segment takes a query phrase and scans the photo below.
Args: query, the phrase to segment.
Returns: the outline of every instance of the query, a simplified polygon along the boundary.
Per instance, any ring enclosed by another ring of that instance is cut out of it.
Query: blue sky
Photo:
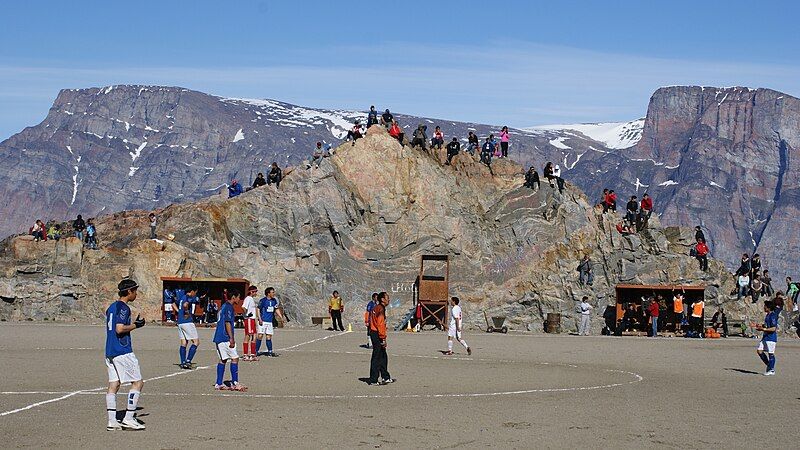
[[[397,2],[273,1],[155,1],[117,2],[48,0],[33,2],[1,2],[0,11],[4,23],[0,30],[0,140],[42,120],[59,89],[127,83],[176,85],[224,96],[277,99],[307,106],[364,109],[370,104],[412,114],[521,127],[539,124],[629,120],[644,116],[650,94],[659,86],[680,84],[767,87],[800,96],[800,38],[795,23],[800,7],[796,2],[694,1],[646,2],[640,1],[516,1],[512,2],[458,1]]]

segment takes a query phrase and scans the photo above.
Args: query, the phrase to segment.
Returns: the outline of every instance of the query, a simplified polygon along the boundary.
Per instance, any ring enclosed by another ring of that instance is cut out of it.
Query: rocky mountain
[[[0,248],[0,317],[7,319],[33,319],[97,318],[114,295],[118,279],[132,275],[143,287],[136,306],[150,318],[160,317],[161,276],[216,277],[244,277],[261,286],[275,285],[291,317],[306,325],[312,315],[325,315],[327,294],[337,288],[348,303],[348,321],[360,324],[362,308],[372,291],[386,290],[392,294],[391,321],[396,324],[411,306],[412,288],[422,254],[445,254],[451,257],[451,293],[462,297],[470,326],[483,328],[483,309],[490,315],[507,315],[511,329],[540,330],[547,312],[562,312],[567,330],[575,323],[575,302],[587,294],[597,306],[598,317],[613,295],[617,282],[706,284],[708,304],[727,303],[729,315],[751,315],[754,307],[726,296],[734,285],[723,265],[713,260],[709,273],[702,273],[688,253],[693,231],[676,228],[661,229],[655,216],[651,228],[638,235],[622,236],[614,229],[617,219],[597,208],[569,181],[563,194],[544,181],[539,191],[521,187],[523,167],[509,160],[498,160],[491,170],[467,154],[460,154],[447,166],[443,152],[401,146],[377,125],[355,145],[344,144],[318,168],[290,170],[279,189],[273,185],[255,189],[231,199],[221,194],[195,202],[172,205],[160,210],[159,236],[172,235],[172,239],[148,240],[147,210],[129,211],[98,217],[100,250],[86,250],[72,237],[56,242],[33,242],[29,235],[5,239]],[[592,256],[596,280],[592,288],[579,285],[575,266],[583,255]]]
[[[0,143],[0,193],[15,200],[0,205],[0,235],[24,232],[36,218],[64,220],[80,213],[87,217],[121,210],[162,208],[172,203],[194,201],[219,193],[234,177],[247,184],[273,160],[284,166],[301,166],[318,140],[337,145],[355,118],[365,119],[365,112],[312,109],[270,100],[227,99],[179,88],[144,86],[113,86],[62,91],[44,121]],[[795,155],[798,144],[799,99],[767,89],[680,87],[660,88],[651,98],[646,119],[624,123],[557,125],[511,130],[511,158],[525,166],[534,165],[540,170],[547,160],[561,165],[563,177],[573,182],[596,203],[603,188],[616,189],[622,206],[629,195],[647,192],[655,199],[656,211],[665,225],[705,226],[713,254],[733,267],[742,251],[759,251],[777,280],[796,268],[799,242],[790,224],[798,209]],[[440,125],[447,137],[456,136],[464,142],[470,129],[483,138],[501,127],[394,114],[408,132],[417,124]]]

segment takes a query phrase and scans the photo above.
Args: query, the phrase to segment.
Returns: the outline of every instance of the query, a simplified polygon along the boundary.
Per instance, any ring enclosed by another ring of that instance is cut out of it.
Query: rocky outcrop
[[[701,283],[709,285],[707,299],[712,303],[729,302],[732,280],[722,264],[712,261],[709,273],[701,273],[687,251],[692,231],[660,228],[655,217],[651,229],[637,235],[623,237],[613,228],[617,220],[596,208],[570,183],[562,195],[545,181],[538,192],[522,187],[522,168],[509,160],[496,163],[491,170],[467,154],[458,155],[450,166],[443,165],[439,154],[401,146],[378,127],[372,128],[364,139],[340,147],[317,168],[292,170],[278,190],[273,185],[255,189],[230,200],[219,195],[194,203],[173,205],[159,211],[161,236],[171,235],[172,240],[148,240],[147,211],[127,211],[97,218],[101,249],[84,251],[72,237],[57,243],[34,243],[26,236],[6,239],[0,252],[2,316],[9,319],[99,317],[122,276],[133,276],[142,286],[138,305],[149,318],[160,317],[160,276],[244,277],[260,285],[275,285],[291,317],[307,324],[311,316],[324,314],[327,295],[336,288],[344,295],[350,322],[360,323],[362,308],[373,291],[386,290],[392,296],[391,320],[396,323],[410,306],[421,254],[445,254],[451,257],[451,294],[462,297],[470,326],[482,327],[484,309],[490,315],[507,315],[510,328],[539,330],[548,311],[565,314],[565,327],[570,328],[577,300],[586,294],[601,308],[613,298],[616,283]],[[577,281],[576,263],[586,253],[595,261],[595,285],[583,288]],[[747,308],[742,304],[728,309],[733,315]]]

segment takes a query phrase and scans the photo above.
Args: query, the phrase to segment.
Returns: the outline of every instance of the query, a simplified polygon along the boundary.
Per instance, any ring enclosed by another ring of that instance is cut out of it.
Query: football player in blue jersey
[[[109,383],[106,397],[108,421],[107,430],[111,431],[124,429],[137,430],[144,430],[145,426],[135,418],[135,414],[143,384],[142,378],[138,361],[132,350],[130,331],[145,326],[145,320],[138,316],[131,324],[131,311],[128,303],[134,301],[137,296],[138,285],[133,279],[125,278],[118,285],[119,300],[111,304],[105,312],[106,330],[105,360],[107,367]],[[127,398],[126,413],[121,423],[116,419],[116,396],[121,384],[128,382],[132,383]]]

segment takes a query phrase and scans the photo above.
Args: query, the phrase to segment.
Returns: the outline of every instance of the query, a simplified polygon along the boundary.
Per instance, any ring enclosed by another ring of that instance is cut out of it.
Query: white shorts
[[[776,343],[777,342],[771,341],[762,341],[764,340],[760,341],[758,345],[757,350],[761,351],[765,351],[768,353],[775,353]]]
[[[172,312],[173,308],[173,304],[171,303],[165,303],[164,306],[164,311],[167,312]]]
[[[218,354],[221,361],[226,361],[230,359],[238,359],[239,357],[236,347],[232,348],[229,346],[229,342],[223,342],[216,344]]]
[[[461,339],[462,332],[457,332],[456,327],[451,325],[448,329],[448,337],[451,337],[457,340]]]
[[[138,361],[134,353],[128,353],[126,354],[117,356],[112,359],[106,358],[105,361],[107,365],[109,382],[119,382],[123,383],[143,380],[142,378]]]
[[[264,321],[261,325],[258,325],[258,334],[272,335],[274,334],[273,323]]]
[[[178,324],[179,338],[182,340],[187,340],[198,339],[198,333],[196,327],[194,323],[184,323],[182,324]]]

